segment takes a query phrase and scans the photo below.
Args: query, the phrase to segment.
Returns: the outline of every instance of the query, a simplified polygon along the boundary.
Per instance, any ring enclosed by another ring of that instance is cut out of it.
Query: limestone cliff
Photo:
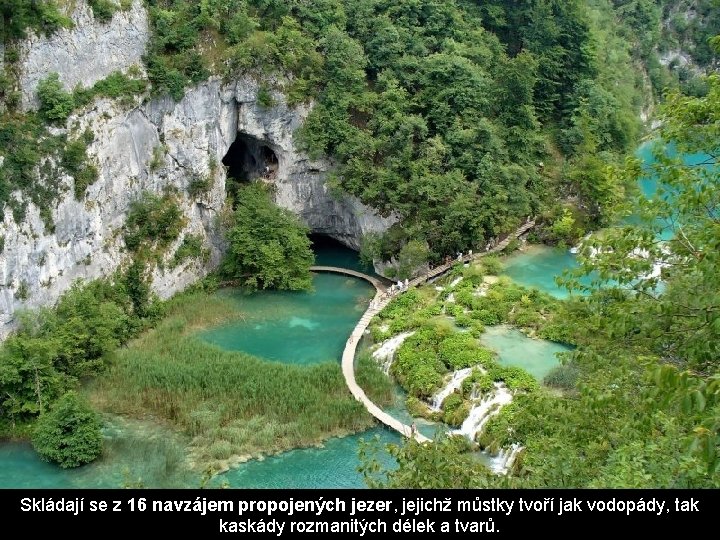
[[[30,35],[19,47],[21,62],[20,82],[23,108],[28,109],[37,106],[36,90],[38,83],[50,73],[57,72],[66,88],[71,91],[78,84],[88,87],[115,71],[124,71],[133,66],[141,66],[143,54],[150,36],[147,13],[141,0],[134,0],[129,11],[118,11],[108,23],[104,24],[95,21],[90,8],[84,1],[78,1],[71,17],[74,26],[69,29],[62,29],[50,36]]]
[[[297,148],[294,133],[309,112],[309,107],[288,108],[281,95],[274,95],[276,105],[266,108],[258,103],[258,84],[248,77],[227,84],[215,78],[188,90],[183,99],[177,103],[168,97],[126,105],[102,98],[67,120],[67,131],[79,133],[89,129],[96,135],[87,152],[99,170],[99,179],[89,187],[83,201],[74,200],[71,177],[60,179],[67,189],[51,209],[56,229],[51,233],[46,231],[38,208],[30,204],[25,221],[17,224],[9,211],[0,226],[4,247],[0,253],[0,337],[11,329],[15,313],[19,308],[51,305],[77,279],[89,280],[110,274],[129,260],[120,234],[130,203],[145,191],[160,192],[169,188],[178,193],[187,224],[179,240],[168,253],[169,258],[187,233],[200,235],[212,252],[208,265],[194,260],[174,269],[154,270],[152,287],[162,297],[169,297],[206,273],[220,260],[222,245],[214,220],[225,202],[225,169],[219,165],[239,133],[272,149],[278,161],[272,180],[278,204],[297,213],[314,232],[328,234],[356,248],[363,233],[385,230],[393,220],[381,218],[352,198],[330,194],[324,180],[331,165],[327,160],[313,161]],[[78,0],[74,28],[48,38],[32,36],[22,44],[21,73],[24,107],[35,107],[34,89],[39,79],[56,70],[67,88],[80,84],[88,86],[119,69],[138,64],[147,39],[147,15],[138,1],[129,12],[118,12],[108,25],[93,21],[86,5]],[[211,189],[193,198],[187,192],[188,185],[197,178],[212,178]],[[88,53],[88,47],[95,51],[111,51],[110,55]]]

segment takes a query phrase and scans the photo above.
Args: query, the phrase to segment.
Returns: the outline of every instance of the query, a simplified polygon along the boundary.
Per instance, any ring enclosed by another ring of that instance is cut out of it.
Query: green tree
[[[397,276],[401,279],[409,278],[416,274],[419,269],[428,262],[430,253],[426,243],[416,240],[410,240],[400,251],[398,257],[398,271]]]
[[[631,211],[640,217],[637,223],[610,229],[586,243],[581,259],[582,267],[579,273],[594,276],[592,289],[602,289],[603,297],[613,296],[613,302],[603,307],[614,335],[630,343],[640,343],[673,364],[703,371],[717,369],[720,350],[720,292],[717,287],[720,277],[720,188],[718,177],[720,78],[712,75],[709,79],[710,92],[703,98],[687,97],[677,93],[669,95],[662,111],[661,142],[656,149],[656,163],[645,171],[632,159],[622,173],[630,184],[636,183],[642,175],[655,174],[658,182],[657,192],[650,198],[639,196],[634,199]],[[686,164],[681,155],[701,153],[706,156],[702,164]]]
[[[102,444],[101,423],[96,413],[91,409],[89,405],[74,392],[68,392],[58,400],[50,411],[43,414],[38,421],[34,431],[33,440],[33,447],[44,460],[56,463],[64,468],[73,468],[94,461],[102,454]]]
[[[261,183],[254,183],[241,188],[237,195],[237,208],[225,224],[225,235],[229,245],[221,270],[226,277],[233,279],[240,279],[247,287],[264,289],[273,288],[294,290],[309,289],[312,283],[309,268],[314,263],[314,257],[310,247],[309,232],[292,213],[276,206],[271,200],[269,190]]]

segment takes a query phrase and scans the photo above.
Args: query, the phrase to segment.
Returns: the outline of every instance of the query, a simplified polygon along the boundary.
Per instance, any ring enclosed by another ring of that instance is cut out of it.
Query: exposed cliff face
[[[67,189],[52,209],[55,231],[46,231],[38,208],[30,204],[25,221],[16,223],[8,211],[0,225],[0,237],[4,237],[4,248],[0,254],[0,338],[9,332],[18,308],[50,305],[78,279],[89,280],[110,274],[128,261],[121,233],[130,203],[146,191],[159,193],[169,189],[177,192],[188,225],[167,255],[169,259],[186,234],[200,235],[212,252],[208,265],[194,260],[174,269],[154,270],[152,287],[162,297],[168,297],[198,279],[218,263],[223,246],[216,227],[216,216],[224,205],[226,172],[220,163],[240,131],[272,149],[279,160],[272,181],[276,186],[276,199],[280,205],[297,213],[315,233],[328,234],[357,249],[361,236],[370,231],[383,231],[393,220],[381,218],[352,198],[330,194],[324,182],[331,165],[328,161],[312,161],[297,148],[294,133],[308,113],[307,107],[289,108],[277,94],[275,107],[265,108],[258,103],[258,84],[248,78],[228,84],[214,78],[188,91],[179,104],[166,97],[127,107],[103,98],[66,122],[76,134],[90,129],[96,136],[87,151],[98,167],[99,179],[89,187],[83,201],[75,201],[70,177],[59,179]],[[119,62],[109,62],[100,55],[66,55],[67,51],[80,51],[89,36],[97,37],[96,50],[111,50],[118,38],[115,32],[88,29],[90,22],[54,38],[33,38],[22,45],[25,52],[22,68],[28,87],[23,87],[24,100],[32,106],[32,86],[49,71],[57,70],[68,87],[80,82],[87,87],[140,56],[127,55]],[[137,3],[131,12],[116,15],[109,27],[123,20],[130,26],[129,32],[143,25],[136,21],[148,19]],[[186,192],[193,179],[211,177],[213,186],[205,193],[192,198]],[[76,18],[88,16],[86,6],[81,2]],[[64,58],[59,66],[48,64],[47,58]],[[54,46],[64,53],[50,51]]]
[[[129,11],[117,11],[110,22],[105,24],[95,21],[90,7],[83,1],[78,1],[71,17],[75,27],[68,29],[63,29],[50,36],[30,35],[19,48],[21,63],[20,81],[22,96],[22,107],[26,110],[37,106],[36,90],[38,83],[50,73],[57,72],[67,90],[72,90],[78,83],[88,88],[114,71],[125,71],[132,66],[142,66],[142,57],[150,36],[147,13],[141,0],[134,0]]]

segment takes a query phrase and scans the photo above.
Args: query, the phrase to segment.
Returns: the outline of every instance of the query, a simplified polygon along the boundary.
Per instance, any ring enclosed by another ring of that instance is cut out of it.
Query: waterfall
[[[454,434],[467,436],[472,442],[476,439],[477,434],[481,432],[484,426],[491,417],[498,413],[501,407],[508,404],[512,401],[512,395],[509,389],[502,383],[495,383],[495,392],[482,400],[472,408],[468,416],[460,428],[451,432]]]
[[[452,281],[450,285],[450,288],[453,288],[463,280],[463,277],[461,276]]]
[[[395,353],[406,339],[414,334],[414,332],[404,332],[385,341],[372,353],[373,358],[379,363],[381,363],[383,370],[386,375],[388,374],[394,358]]]
[[[517,443],[513,443],[509,448],[502,448],[497,456],[493,456],[489,465],[489,468],[495,473],[501,475],[507,474],[511,468],[517,456],[522,449],[521,445]]]
[[[451,394],[456,390],[460,388],[464,380],[472,374],[473,368],[466,368],[454,372],[450,380],[445,387],[433,396],[431,406],[432,410],[439,411],[441,408],[442,402]]]

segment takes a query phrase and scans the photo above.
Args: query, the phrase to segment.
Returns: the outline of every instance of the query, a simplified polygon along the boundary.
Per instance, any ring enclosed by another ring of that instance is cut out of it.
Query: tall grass
[[[317,444],[329,437],[360,431],[373,425],[372,418],[347,390],[339,364],[327,363],[306,367],[263,361],[243,353],[225,351],[193,336],[189,330],[240,316],[232,301],[203,293],[182,296],[171,303],[167,318],[154,329],[113,355],[108,372],[95,383],[91,391],[94,402],[105,411],[140,418],[151,416],[161,420],[191,437],[192,457],[197,466],[224,468],[228,459],[237,456],[253,456]],[[371,373],[374,366],[363,364],[359,376],[375,385],[379,379]]]
[[[373,359],[370,351],[366,349],[359,352],[356,359],[355,368],[356,381],[361,388],[365,391],[367,396],[376,404],[380,406],[390,405],[395,401],[394,385],[393,381],[383,372],[377,362]]]

